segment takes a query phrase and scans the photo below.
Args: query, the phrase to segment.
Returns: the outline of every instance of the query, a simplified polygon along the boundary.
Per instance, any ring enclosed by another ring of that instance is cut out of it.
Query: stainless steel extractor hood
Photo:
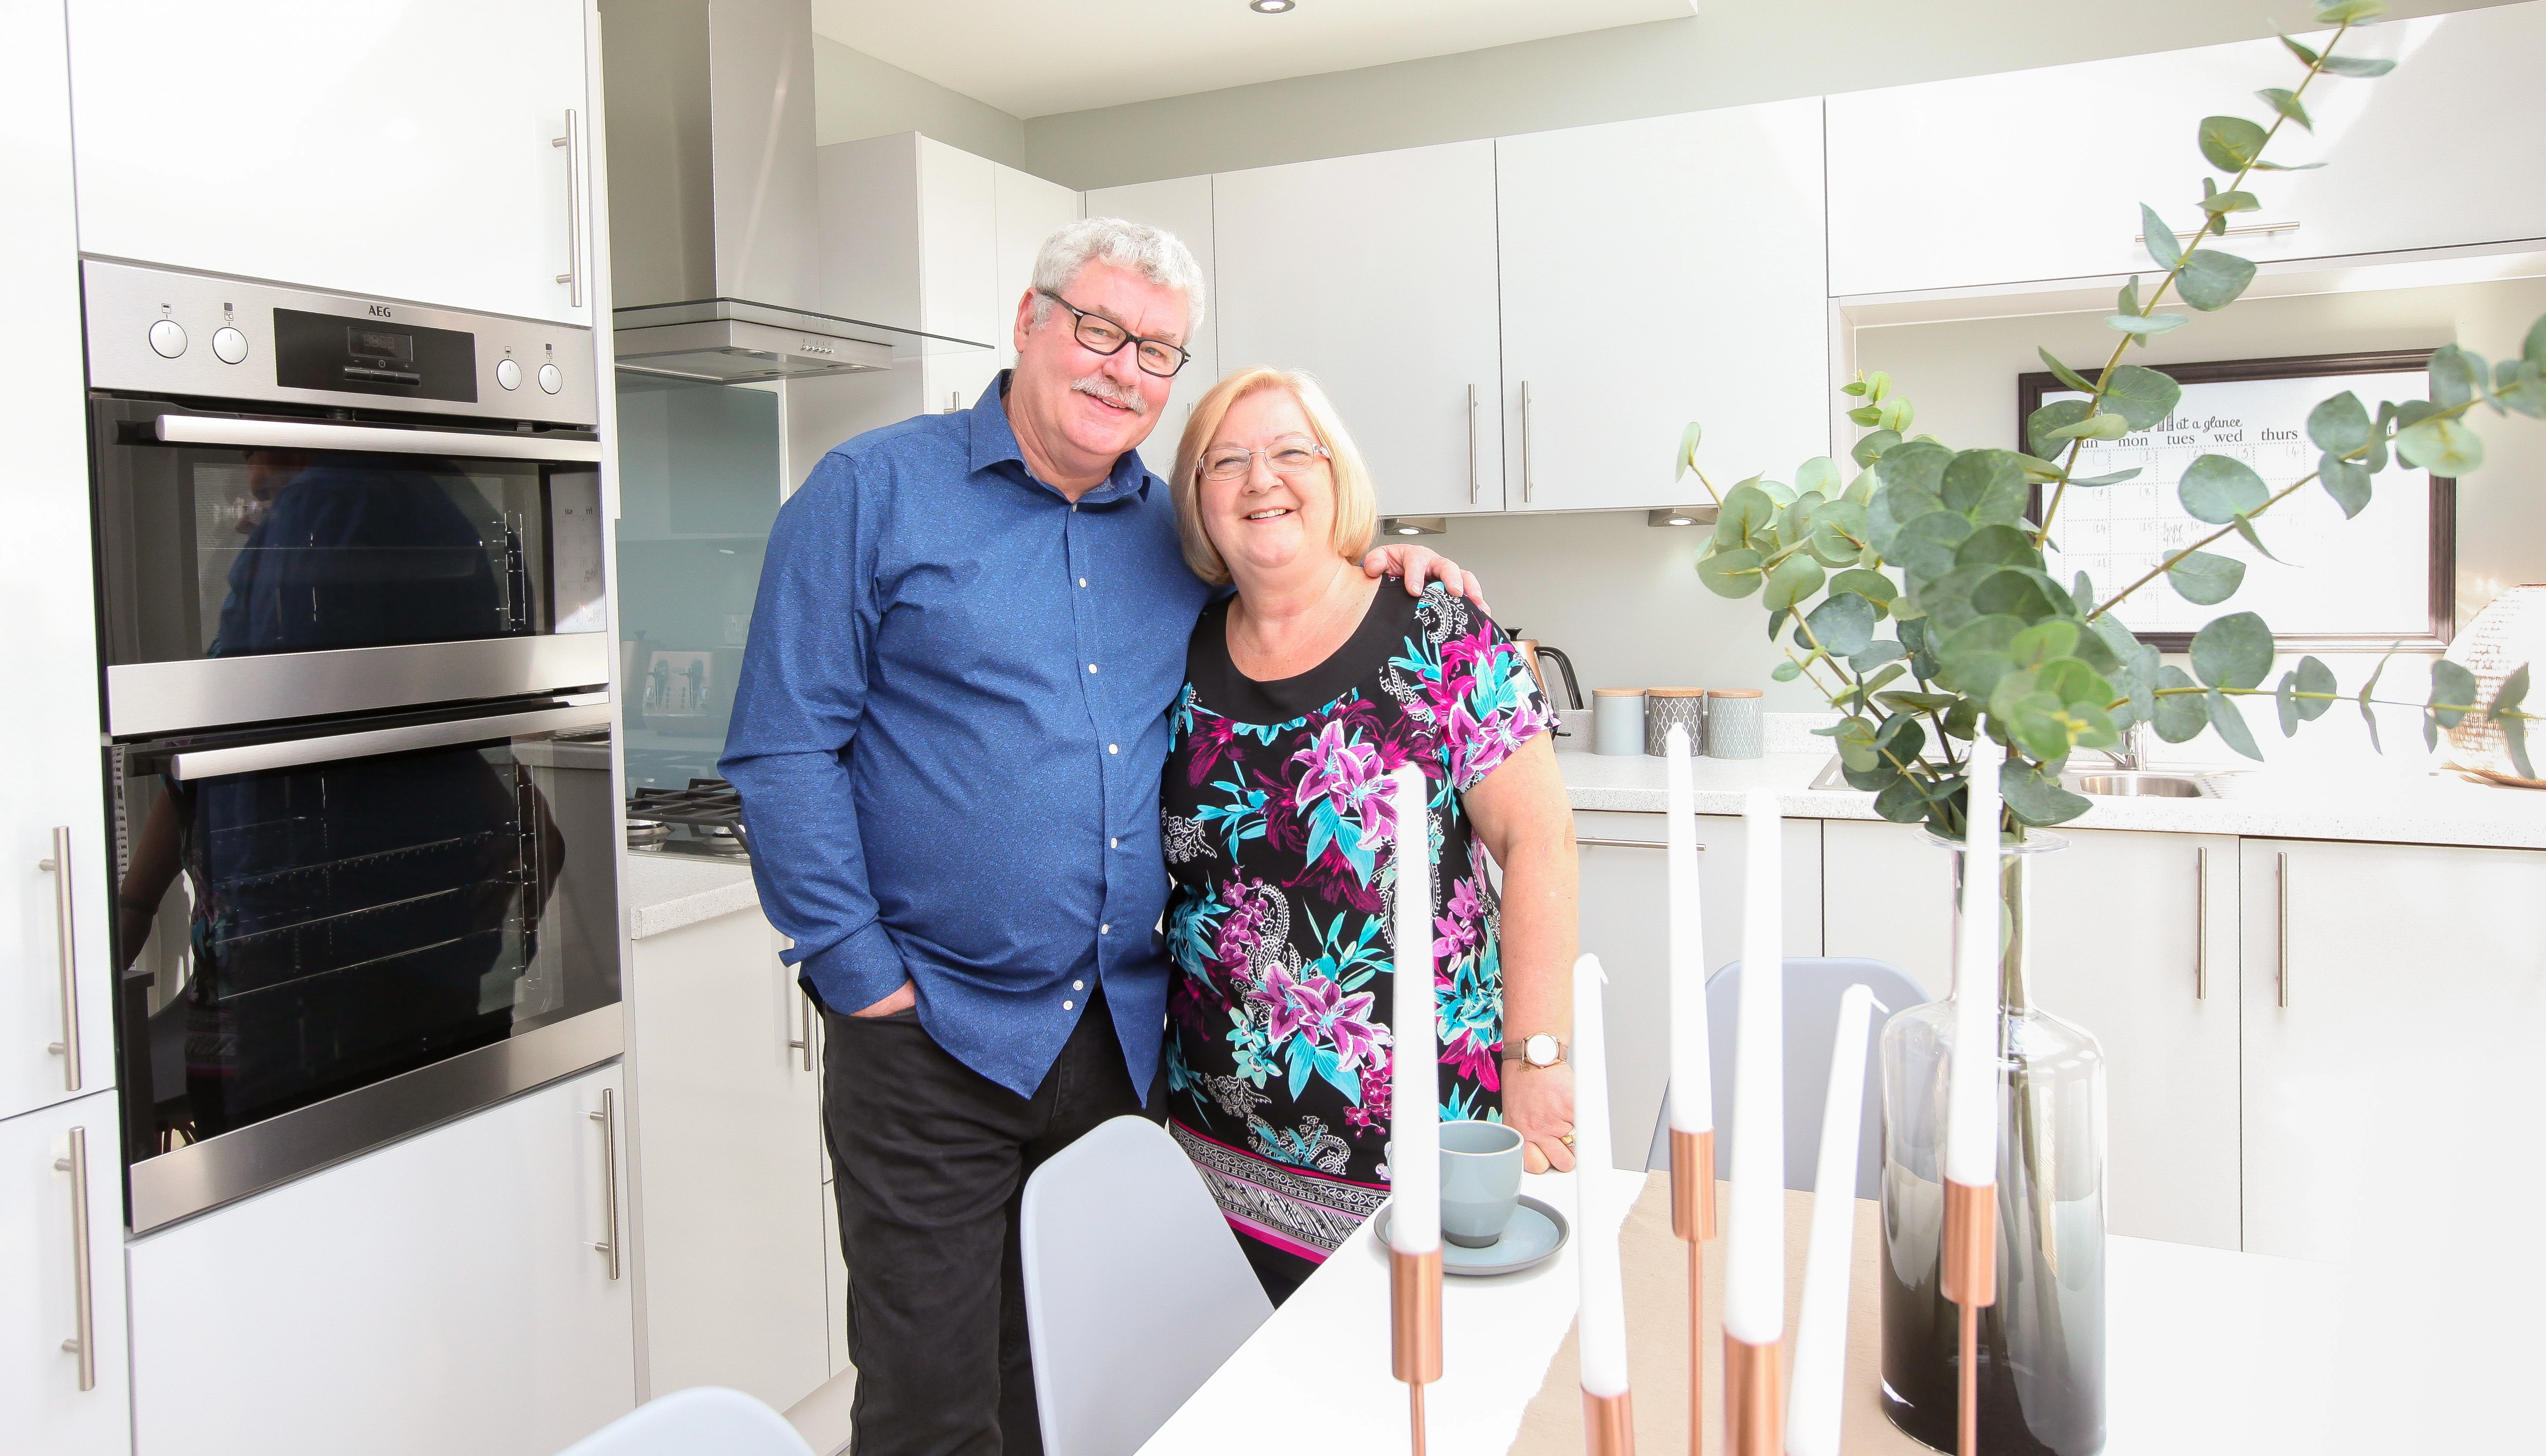
[[[692,381],[734,383],[879,370],[925,353],[988,347],[814,312],[802,306],[820,298],[809,0],[601,0],[615,345],[620,369]]]

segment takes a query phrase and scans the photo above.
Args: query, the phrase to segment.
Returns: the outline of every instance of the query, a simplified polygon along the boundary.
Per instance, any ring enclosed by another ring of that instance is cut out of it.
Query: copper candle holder
[[[1724,1344],[1727,1420],[1726,1456],[1782,1456],[1784,1445],[1784,1399],[1781,1343],[1750,1344],[1727,1334]]]
[[[1630,1391],[1613,1396],[1598,1396],[1585,1389],[1582,1393],[1586,1456],[1633,1456],[1635,1445]]]
[[[1946,1298],[1959,1306],[1958,1443],[1959,1456],[1977,1456],[1977,1437],[1979,1310],[1994,1303],[1995,1184],[1970,1185],[1949,1180],[1945,1182],[1945,1228],[1941,1258],[1941,1288]]]
[[[1704,1243],[1717,1237],[1717,1205],[1714,1172],[1714,1130],[1689,1133],[1674,1129],[1669,1132],[1669,1161],[1673,1233],[1687,1244],[1689,1296],[1689,1423],[1691,1456],[1700,1456],[1703,1450],[1704,1414]]]
[[[1413,1456],[1424,1456],[1426,1448],[1426,1422],[1423,1405],[1423,1386],[1442,1378],[1442,1254],[1438,1248],[1414,1255],[1391,1248],[1393,1376],[1409,1387],[1409,1417]]]

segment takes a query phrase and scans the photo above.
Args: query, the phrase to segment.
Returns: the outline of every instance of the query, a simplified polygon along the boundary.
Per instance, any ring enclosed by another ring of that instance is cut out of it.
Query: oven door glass
[[[136,1163],[615,1003],[619,997],[609,731],[604,708],[334,728],[329,736],[277,741],[271,733],[117,746],[120,1003],[130,1158]],[[431,745],[343,756],[351,748],[418,741]]]
[[[160,443],[150,433],[157,416],[188,412],[158,400],[107,399],[95,403],[108,662],[118,665],[595,632],[603,630],[598,470],[589,464],[400,454]]]

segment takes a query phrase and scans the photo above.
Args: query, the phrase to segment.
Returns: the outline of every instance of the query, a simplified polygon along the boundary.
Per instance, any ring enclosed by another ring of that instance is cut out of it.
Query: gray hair
[[[1053,300],[1040,295],[1061,293],[1071,285],[1086,265],[1100,262],[1132,272],[1154,285],[1182,293],[1188,304],[1187,336],[1199,330],[1206,310],[1205,287],[1201,269],[1190,249],[1172,233],[1156,227],[1116,217],[1089,217],[1060,227],[1043,242],[1035,262],[1031,286],[1039,292],[1032,316],[1038,327],[1049,315]]]

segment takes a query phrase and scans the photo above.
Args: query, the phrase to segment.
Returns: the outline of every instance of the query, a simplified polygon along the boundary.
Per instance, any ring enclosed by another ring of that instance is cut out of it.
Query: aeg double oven
[[[588,330],[92,261],[84,275],[117,909],[118,1020],[131,1229],[141,1232],[275,1184],[616,1055],[620,1051],[611,727],[594,352]]]

